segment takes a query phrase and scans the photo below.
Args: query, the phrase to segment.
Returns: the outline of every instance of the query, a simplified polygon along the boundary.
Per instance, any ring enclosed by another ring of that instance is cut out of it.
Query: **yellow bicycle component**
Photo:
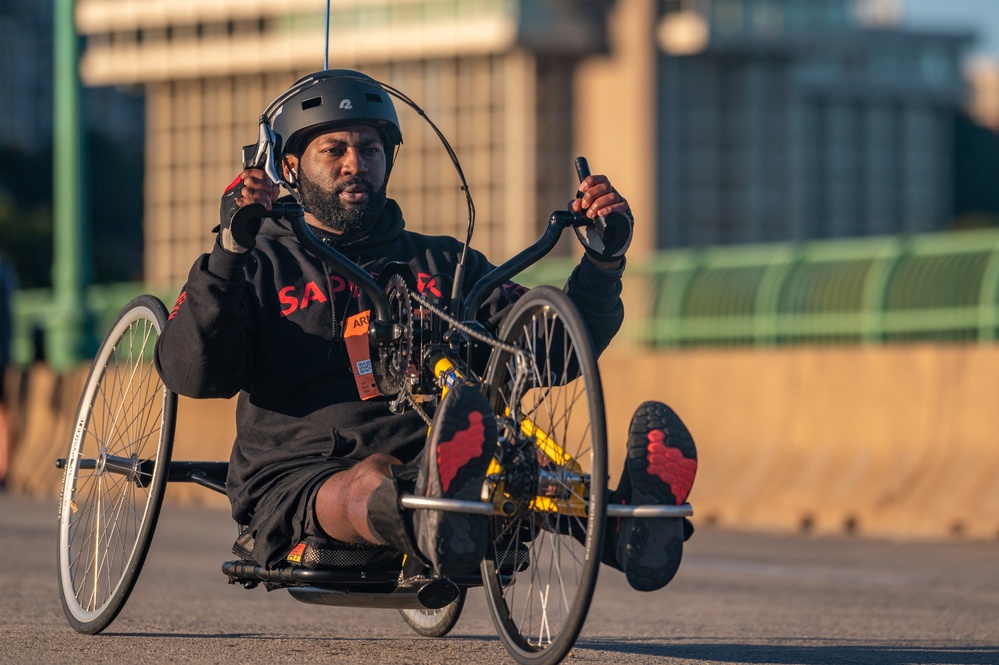
[[[455,365],[447,356],[441,355],[434,364],[433,369],[434,374],[442,388],[441,399],[447,394],[450,385],[459,380],[463,380],[464,377]]]
[[[568,499],[553,499],[549,497],[539,496],[534,499],[530,504],[530,508],[535,511],[575,517],[584,517],[588,514],[587,505],[579,493],[584,488],[576,487]]]
[[[576,517],[586,517],[588,513],[588,504],[584,498],[586,490],[585,484],[578,484],[572,488],[568,497],[556,498],[538,495],[529,502],[528,506],[531,511],[556,515]],[[502,482],[493,487],[491,493],[484,493],[482,500],[488,501],[491,494],[496,516],[510,515],[510,506],[514,505]],[[494,462],[497,468],[500,466]]]
[[[491,461],[487,471],[487,476],[493,476],[498,474],[502,472],[502,468],[499,462],[495,458]]]
[[[440,398],[442,401],[447,394],[450,386],[457,382],[465,379],[461,372],[447,356],[442,354],[434,361],[433,366],[434,376],[441,387],[441,393]]]
[[[545,455],[556,464],[563,467],[568,467],[573,473],[582,473],[582,468],[576,460],[562,449],[550,436],[529,419],[525,418],[520,423],[521,431],[525,436],[534,438],[537,446]]]
[[[534,439],[536,447],[554,464],[564,469],[570,474],[581,477],[585,476],[581,465],[544,431],[528,418],[523,418],[520,423],[521,434]],[[569,488],[569,497],[537,496],[530,501],[529,508],[534,511],[568,516],[583,517],[587,516],[586,487],[585,482],[580,482]],[[501,481],[494,488],[492,495],[499,514],[503,514],[502,505],[510,498]],[[487,470],[487,477],[502,477],[503,468],[498,460],[493,459]],[[509,416],[509,408],[504,411]]]
[[[573,472],[580,473],[582,467],[569,455],[541,429],[525,417],[521,422],[521,431],[524,436],[535,439],[536,446],[553,462],[561,466],[569,466]],[[487,475],[496,475],[502,472],[502,468],[498,461],[494,459],[490,464],[487,470]],[[509,416],[509,408],[504,411]]]

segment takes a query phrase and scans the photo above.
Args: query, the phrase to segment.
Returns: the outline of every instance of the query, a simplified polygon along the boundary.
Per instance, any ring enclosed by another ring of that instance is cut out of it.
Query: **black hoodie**
[[[232,255],[218,245],[197,260],[156,345],[155,363],[166,386],[179,394],[196,398],[228,398],[238,393],[237,430],[226,487],[236,521],[247,524],[257,502],[287,469],[312,463],[318,458],[362,459],[375,452],[387,452],[407,462],[422,449],[427,426],[413,410],[392,415],[386,397],[361,401],[351,370],[342,336],[345,317],[367,308],[346,279],[332,272],[299,243],[287,220],[263,220],[254,251]],[[390,199],[374,228],[362,238],[351,239],[315,232],[374,276],[392,261],[407,263],[417,277],[418,289],[426,294],[437,291],[436,284],[450,282],[463,245],[451,237],[424,235],[407,231],[399,206]],[[598,352],[605,348],[622,323],[621,270],[603,271],[584,259],[568,279],[566,289],[587,323]],[[524,288],[508,282],[489,295],[480,311],[480,321],[493,330]],[[463,282],[468,288],[493,268],[481,253],[469,250]]]

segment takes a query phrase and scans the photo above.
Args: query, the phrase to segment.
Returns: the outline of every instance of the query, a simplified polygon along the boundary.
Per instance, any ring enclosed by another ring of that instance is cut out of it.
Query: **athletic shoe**
[[[497,446],[497,426],[495,417],[485,396],[473,386],[458,384],[447,393],[436,412],[427,444],[424,466],[420,469],[415,492],[417,496],[475,501],[480,500],[483,482]],[[415,516],[417,546],[438,574],[449,577],[468,574],[478,566],[485,553],[488,539],[488,520],[486,516],[455,512],[417,510]]]
[[[645,402],[638,409],[632,419],[629,431],[628,450],[621,482],[613,500],[634,505],[679,505],[686,501],[695,477],[697,465],[696,449],[691,435],[675,412],[666,405],[656,402]],[[651,519],[647,518],[621,518],[617,535],[616,556],[632,587],[641,591],[652,591],[663,587],[673,578],[680,564],[685,536],[685,520],[678,518]]]

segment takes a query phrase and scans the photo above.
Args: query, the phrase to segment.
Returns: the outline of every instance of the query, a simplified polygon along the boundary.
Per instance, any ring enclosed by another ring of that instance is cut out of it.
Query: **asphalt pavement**
[[[933,665],[999,664],[999,542],[893,541],[860,538],[738,532],[700,527],[688,547],[678,576],[666,589],[649,594],[632,591],[621,574],[604,566],[586,625],[571,658],[572,663],[793,664]],[[225,510],[165,506],[148,559],[133,593],[118,619],[100,636],[77,635],[65,620],[58,596],[55,559],[57,526],[55,501],[0,496],[0,663],[404,663],[511,663],[495,633],[480,590],[472,590],[458,625],[447,638],[417,637],[393,610],[364,610],[307,605],[296,601],[283,591],[248,590],[228,584],[221,570],[236,532]]]

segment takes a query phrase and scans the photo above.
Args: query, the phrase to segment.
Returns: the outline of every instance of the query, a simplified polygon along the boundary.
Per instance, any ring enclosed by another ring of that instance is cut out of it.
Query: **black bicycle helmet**
[[[373,78],[360,72],[346,69],[332,69],[313,73],[299,80],[270,104],[264,113],[276,138],[275,151],[276,155],[299,154],[307,144],[306,139],[316,131],[332,129],[338,126],[353,124],[370,124],[380,130],[386,142],[386,152],[391,155],[395,147],[402,143],[402,136],[396,111],[390,96]]]

